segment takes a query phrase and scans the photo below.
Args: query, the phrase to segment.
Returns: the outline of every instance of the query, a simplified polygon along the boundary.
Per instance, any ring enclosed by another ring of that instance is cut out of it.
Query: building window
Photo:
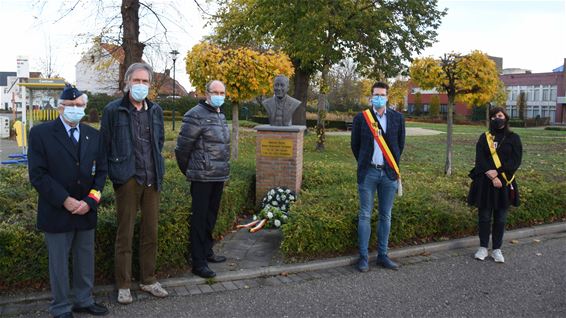
[[[540,86],[539,88],[538,86],[534,88],[534,92],[533,101],[538,101],[542,100],[540,98]]]
[[[552,101],[556,101],[557,99],[557,87],[555,86],[551,86],[550,89],[550,100]]]
[[[533,106],[533,116],[531,117],[536,118],[538,115],[540,118],[540,107],[542,106],[538,105],[537,106]]]
[[[550,87],[547,85],[542,87],[542,100],[545,101],[549,101],[550,99]]]
[[[517,108],[516,106],[512,105],[507,105],[507,111],[510,117],[510,118],[514,118],[518,117]]]
[[[543,117],[543,118],[548,116],[549,114],[548,106],[542,106],[541,109],[541,117]]]
[[[440,112],[443,113],[447,113],[448,110],[448,106],[445,104],[441,104],[440,107]]]

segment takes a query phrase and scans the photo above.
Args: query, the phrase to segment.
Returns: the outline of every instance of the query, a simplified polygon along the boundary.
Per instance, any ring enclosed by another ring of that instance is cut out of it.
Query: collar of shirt
[[[380,116],[376,109],[373,106],[372,109],[375,115],[379,117],[381,117],[385,115],[386,115],[387,109],[387,107],[384,107],[384,111],[382,115]]]
[[[70,133],[70,129],[73,128],[77,128],[77,132],[80,137],[80,130],[79,126],[81,126],[78,124],[74,127],[72,127],[65,122],[62,117],[63,116],[59,116],[60,119],[64,126],[69,137],[71,136]],[[77,139],[78,141],[78,138]]]

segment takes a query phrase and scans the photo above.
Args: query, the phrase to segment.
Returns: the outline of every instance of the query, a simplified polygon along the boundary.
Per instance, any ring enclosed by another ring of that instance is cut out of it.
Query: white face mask
[[[63,118],[66,120],[72,123],[77,124],[79,123],[81,119],[85,116],[85,107],[70,106],[66,106],[64,107]]]
[[[130,90],[132,98],[138,102],[141,102],[147,97],[149,89],[145,84],[135,84],[131,86],[131,90]]]

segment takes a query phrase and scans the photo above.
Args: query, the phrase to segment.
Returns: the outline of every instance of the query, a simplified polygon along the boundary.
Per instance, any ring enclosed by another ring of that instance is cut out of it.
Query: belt
[[[380,165],[371,163],[371,166],[377,169],[383,169],[384,167],[383,163],[382,165]]]

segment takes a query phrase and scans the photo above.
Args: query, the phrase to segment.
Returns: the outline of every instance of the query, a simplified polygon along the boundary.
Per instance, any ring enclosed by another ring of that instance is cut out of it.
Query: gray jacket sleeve
[[[176,146],[175,151],[176,158],[178,166],[182,173],[186,175],[189,160],[192,153],[194,149],[194,145],[201,134],[202,129],[199,118],[194,117],[188,113],[183,117],[183,123],[178,137]]]

